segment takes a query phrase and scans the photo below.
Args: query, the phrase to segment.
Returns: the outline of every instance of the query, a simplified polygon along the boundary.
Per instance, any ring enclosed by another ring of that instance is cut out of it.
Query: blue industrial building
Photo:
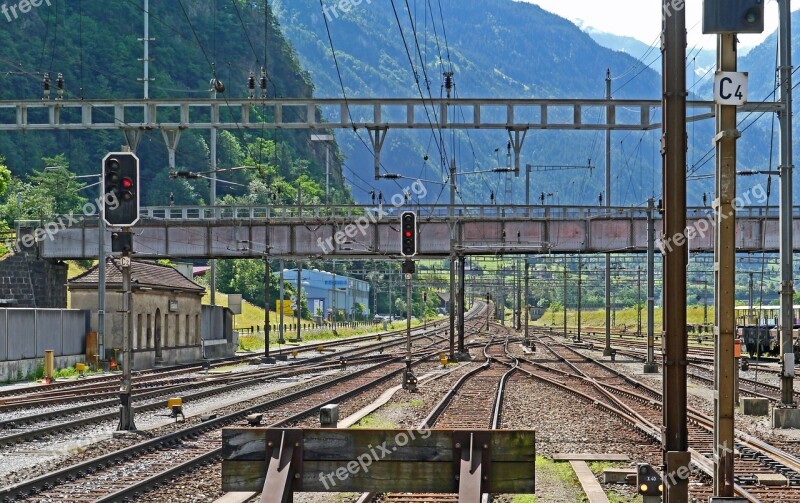
[[[370,282],[315,269],[310,270],[302,269],[301,274],[302,293],[307,297],[309,309],[313,316],[323,316],[326,320],[335,311],[346,314],[348,319],[352,319],[354,312],[355,303],[361,303],[364,307],[364,317],[371,316],[369,305],[370,291]],[[284,269],[284,281],[294,284],[297,279],[297,269]]]

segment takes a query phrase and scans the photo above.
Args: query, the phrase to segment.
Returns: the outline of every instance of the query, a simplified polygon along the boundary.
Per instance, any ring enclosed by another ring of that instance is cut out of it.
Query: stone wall
[[[8,254],[0,259],[0,306],[22,308],[67,308],[67,265],[62,262],[38,258],[37,247],[23,248],[16,254]]]

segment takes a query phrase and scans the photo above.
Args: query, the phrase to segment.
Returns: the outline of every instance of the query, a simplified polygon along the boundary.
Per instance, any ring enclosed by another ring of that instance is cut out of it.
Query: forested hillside
[[[53,89],[50,99],[54,99],[57,74],[62,73],[65,84],[65,99],[142,98],[143,10],[141,1],[54,0],[6,24],[0,34],[0,66],[0,99],[41,99],[44,75],[49,73]],[[246,96],[249,71],[259,75],[262,65],[268,69],[268,97],[310,97],[314,88],[308,74],[303,71],[266,2],[165,0],[150,3],[151,66],[150,98],[209,97],[209,81],[215,76],[226,84],[226,90],[218,99]],[[300,183],[306,203],[324,200],[325,145],[310,143],[308,131],[220,131],[219,137],[218,167],[255,166],[260,169],[236,171],[219,176],[240,185],[219,183],[218,195],[237,197],[239,202],[294,202]],[[49,198],[33,197],[38,178],[55,176],[42,168],[52,165],[42,158],[57,158],[57,166],[68,166],[72,173],[80,175],[97,173],[104,153],[119,149],[124,140],[122,133],[112,131],[32,132],[0,133],[0,153],[14,176],[0,213],[9,221],[19,216],[33,218],[56,209],[55,194]],[[160,131],[147,131],[138,153],[142,160],[143,204],[169,204],[172,193],[176,204],[191,204],[208,201],[208,181],[169,179],[167,153]],[[208,132],[183,131],[176,158],[179,170],[206,171],[209,166]],[[350,200],[349,190],[342,185],[338,156],[333,155],[333,200]],[[256,118],[264,110],[253,109]],[[87,189],[77,195],[91,195]],[[109,113],[98,109],[95,114]]]

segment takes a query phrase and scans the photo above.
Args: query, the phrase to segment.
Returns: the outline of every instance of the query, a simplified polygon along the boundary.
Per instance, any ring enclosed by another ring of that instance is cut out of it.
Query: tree
[[[87,200],[79,191],[86,185],[79,181],[69,169],[69,164],[64,155],[60,154],[54,157],[46,157],[42,159],[46,167],[41,170],[34,170],[28,178],[33,187],[34,194],[31,195],[48,203],[46,208],[39,208],[46,216],[67,214],[71,212],[78,212]]]
[[[4,165],[4,160],[2,156],[0,156],[0,198],[5,193],[10,183],[12,178],[10,170]]]
[[[364,304],[360,302],[356,302],[353,308],[353,312],[355,319],[359,320],[363,320],[365,311],[366,311],[366,308]]]
[[[403,299],[399,298],[397,298],[394,305],[397,312],[400,313],[405,313],[406,311],[406,303]]]
[[[217,265],[217,289],[224,293],[239,293],[248,301],[258,306],[264,306],[265,302],[264,289],[264,278],[265,268],[263,260],[255,259],[232,259],[228,260],[218,260]],[[270,279],[270,308],[274,308],[276,302],[279,298],[280,283],[278,274],[271,274]],[[296,285],[292,282],[284,280],[284,298],[288,299],[291,295],[296,295]],[[301,299],[301,317],[310,318],[310,313],[304,293]]]
[[[553,300],[550,305],[551,313],[551,324],[554,325],[555,323],[555,315],[563,310],[563,306],[561,302]]]

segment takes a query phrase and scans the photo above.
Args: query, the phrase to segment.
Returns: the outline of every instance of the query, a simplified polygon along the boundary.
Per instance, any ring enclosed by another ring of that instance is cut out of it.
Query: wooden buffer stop
[[[482,494],[533,494],[535,490],[535,432],[531,430],[410,430],[226,428],[223,433],[222,489],[227,492],[236,491],[261,492],[261,503],[283,503],[291,501],[293,492],[393,492],[416,493],[458,493],[459,503],[478,503]]]

